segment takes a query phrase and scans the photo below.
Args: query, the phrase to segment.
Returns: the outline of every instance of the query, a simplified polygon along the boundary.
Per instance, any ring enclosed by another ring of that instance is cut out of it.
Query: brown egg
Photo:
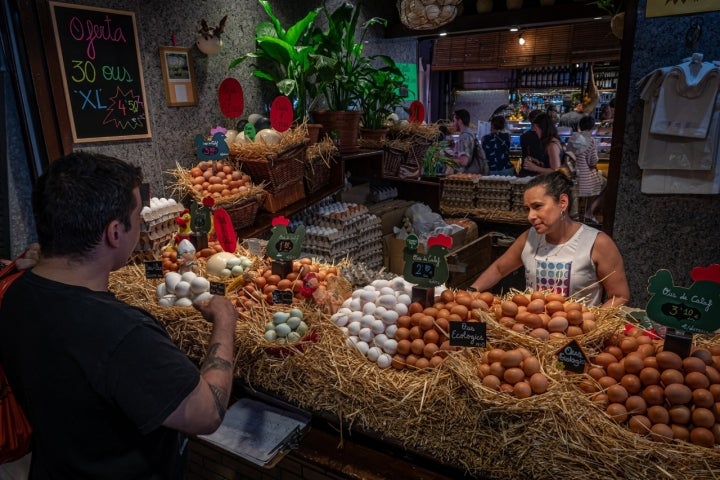
[[[625,402],[626,410],[631,414],[635,414],[644,415],[647,411],[648,406],[646,401],[642,397],[638,395],[629,396]]]
[[[566,318],[561,316],[557,316],[550,319],[547,328],[549,332],[564,332],[568,326],[568,322]]]
[[[489,363],[499,362],[505,352],[503,349],[497,348],[493,348],[487,352],[488,362]]]
[[[664,407],[660,405],[653,405],[648,407],[647,411],[647,415],[653,424],[657,424],[659,423],[666,424],[670,424],[670,418],[668,410]]]
[[[537,314],[533,313],[527,313],[524,317],[522,323],[531,329],[540,328],[544,325],[541,317]]]
[[[532,337],[541,340],[547,340],[550,338],[550,334],[546,329],[542,328],[537,328],[532,330],[529,334]]]
[[[412,302],[408,307],[408,311],[411,315],[416,313],[420,313],[424,310],[424,306],[419,302]]]
[[[275,274],[271,274],[271,275],[267,277],[267,280],[268,284],[276,285],[280,282],[281,278],[279,275]]]
[[[424,315],[420,318],[419,323],[419,327],[424,331],[431,329],[434,325],[434,317],[433,317],[429,315]]]
[[[664,389],[658,385],[649,385],[643,389],[642,394],[643,397],[649,405],[660,405],[664,403],[665,397]]]
[[[430,367],[430,363],[428,359],[424,357],[419,357],[416,362],[415,364],[415,368],[418,369],[422,370],[426,369]]]
[[[582,313],[578,310],[568,310],[566,316],[568,320],[568,323],[573,326],[579,326],[581,325],[583,320],[582,317]]]
[[[515,317],[518,312],[518,305],[511,301],[502,301],[501,306],[502,315],[504,316]]]
[[[540,372],[540,363],[537,357],[527,357],[522,360],[521,368],[522,368],[526,376],[530,377],[534,374]]]
[[[398,327],[395,334],[395,338],[398,342],[409,339],[410,337],[410,329],[409,329],[405,327]]]
[[[545,296],[545,301],[549,303],[550,302],[556,302],[563,303],[566,301],[566,297],[560,294],[552,293],[547,293]]]
[[[602,389],[606,389],[610,387],[610,386],[617,385],[618,381],[613,378],[609,376],[604,376],[600,378],[597,381],[600,385]]]
[[[705,373],[707,365],[705,363],[701,358],[690,356],[692,357],[687,357],[682,360],[682,367],[685,373],[696,372]]]
[[[660,383],[660,373],[657,369],[649,367],[645,367],[639,372],[638,376],[640,380],[644,386],[652,385],[656,385]]]
[[[620,383],[631,395],[639,393],[642,390],[643,386],[638,376],[631,374],[626,374],[621,379]]]
[[[622,339],[620,344],[620,348],[624,354],[628,355],[628,353],[636,351],[638,347],[638,343],[635,337],[626,337]]]
[[[591,367],[587,372],[593,379],[597,380],[602,377],[607,375],[605,369],[604,369],[600,367]]]
[[[608,387],[605,392],[608,396],[610,403],[619,403],[624,404],[629,396],[628,392],[623,386],[619,384],[615,384]]]
[[[665,396],[668,401],[671,405],[685,404],[692,400],[692,392],[690,388],[686,385],[677,383],[674,383],[665,387]]]
[[[645,368],[646,367],[653,368],[657,370],[659,370],[659,369],[656,358],[653,354],[653,356],[646,356],[643,360]]]
[[[706,366],[706,370],[705,373],[709,380],[711,384],[720,384],[720,372],[714,367],[710,366]]]
[[[415,367],[417,361],[420,357],[416,355],[411,353],[406,356],[406,360],[405,361],[407,366],[411,367]]]
[[[588,333],[591,332],[596,329],[596,323],[594,320],[590,320],[584,319],[582,325],[582,329],[584,333]]]
[[[673,384],[680,383],[684,383],[685,379],[684,375],[678,370],[672,369],[668,369],[661,372],[661,381],[663,385],[667,386]]]
[[[623,357],[624,355],[622,351],[618,346],[614,345],[608,345],[603,351],[604,353],[608,353],[612,355],[616,358],[616,361],[620,361]]]
[[[530,397],[533,393],[532,389],[529,383],[525,381],[521,381],[514,384],[513,391],[513,395],[517,398],[521,399]]]
[[[610,353],[602,352],[593,359],[593,363],[602,367],[605,368],[609,365],[618,361],[616,357]]]
[[[455,297],[455,302],[459,305],[466,306],[464,307],[469,307],[472,302],[473,298],[469,295],[470,294],[458,292]]]
[[[720,402],[720,384],[711,384],[708,389],[713,395],[714,398],[716,402]]]
[[[710,429],[696,426],[690,432],[690,442],[696,445],[710,448],[714,447],[715,441],[715,437],[713,433]]]
[[[501,383],[499,390],[500,392],[512,394],[514,389],[515,388],[511,385],[507,383]]]
[[[481,292],[477,295],[479,299],[484,301],[487,305],[492,305],[494,302],[495,297],[492,293],[488,292]]]
[[[440,295],[440,297],[442,301],[447,303],[448,302],[454,301],[455,297],[455,294],[450,290],[448,289],[443,291]]]
[[[509,384],[514,385],[520,381],[523,381],[525,378],[525,374],[521,368],[515,367],[507,368],[503,376],[503,380]]]
[[[425,345],[424,341],[420,338],[416,338],[418,339],[414,339],[411,343],[411,352],[419,357],[423,355],[423,353]]]
[[[645,367],[643,358],[636,352],[632,352],[623,358],[622,362],[626,372],[628,373],[637,374]]]
[[[512,296],[512,302],[519,306],[526,306],[529,304],[530,300],[527,296],[523,294],[518,293]]]
[[[616,422],[621,424],[627,421],[628,413],[623,403],[610,403],[606,409],[606,413]]]
[[[540,373],[534,373],[531,377],[530,375],[529,383],[533,393],[537,394],[541,394],[546,392],[549,386],[549,382],[547,378],[544,374]]]
[[[539,314],[545,312],[545,301],[541,299],[534,299],[528,303],[527,307],[527,311],[531,313]]]
[[[437,315],[439,311],[439,309],[434,307],[426,307],[423,311],[422,313],[427,316],[430,316],[434,318],[438,316]]]
[[[553,301],[547,301],[547,302],[545,306],[546,312],[551,315],[552,315],[556,312],[564,312],[564,308],[562,303],[556,300],[551,300]]]
[[[427,344],[438,344],[440,339],[440,335],[437,330],[433,328],[426,330],[423,336],[423,341]]]
[[[604,410],[608,408],[609,402],[607,395],[603,393],[598,393],[594,395],[593,395],[591,399],[592,402],[600,408]]]
[[[574,301],[568,300],[563,303],[563,307],[565,311],[569,313],[571,311],[577,311],[581,313],[582,315],[582,304],[579,303]]]
[[[406,315],[401,315],[403,316],[399,316],[397,322],[396,322],[398,327],[400,328],[404,328],[408,329],[411,325],[411,317]]]
[[[485,386],[493,390],[498,390],[501,383],[501,379],[494,375],[488,375],[483,378],[482,383]]]
[[[411,322],[411,326],[418,326],[422,318],[425,317],[425,314],[421,312],[417,312],[410,315]]]
[[[482,378],[483,378],[488,375],[490,375],[490,368],[489,364],[485,363],[478,365],[478,375]],[[398,351],[399,349],[399,344],[398,346]]]
[[[578,384],[578,388],[583,392],[588,394],[598,392],[598,385],[595,381],[588,379],[584,379]]]
[[[669,351],[660,351],[656,356],[658,363],[659,367],[663,369],[674,369],[679,370],[682,366],[682,361],[681,357],[677,354],[673,352]]]
[[[523,359],[522,353],[516,349],[515,349],[504,352],[500,361],[503,367],[508,368],[515,367],[519,367]]]
[[[692,351],[691,356],[702,359],[706,366],[709,366],[713,364],[712,353],[708,349],[701,347],[697,347]]]
[[[423,355],[428,359],[432,358],[439,349],[438,345],[434,343],[426,343],[423,350]]]
[[[692,411],[692,422],[695,427],[702,427],[710,429],[716,423],[714,415],[710,409],[697,407]]]
[[[424,332],[424,331],[417,325],[410,328],[410,338],[411,340],[422,339]]]
[[[709,409],[714,406],[715,402],[713,395],[710,391],[704,388],[699,388],[692,391],[692,398],[693,404],[697,407],[707,408]]]
[[[715,438],[715,443],[720,443],[720,423],[716,423],[712,428],[711,430]]]
[[[505,369],[500,362],[492,362],[494,363],[490,364],[491,374],[497,376],[497,377],[502,379],[504,375]]]
[[[692,390],[700,388],[707,389],[710,384],[709,380],[705,374],[695,371],[696,372],[691,372],[685,375],[685,384]]]
[[[402,340],[398,340],[396,349],[398,353],[402,355],[406,355],[410,353],[411,351],[411,343],[409,340],[405,339],[400,339]],[[396,337],[397,339],[397,335],[396,333]]]
[[[519,323],[515,323],[510,327],[512,331],[520,333],[525,333],[526,328],[523,324]]]
[[[479,309],[485,311],[487,311],[489,308],[488,304],[483,301],[484,300],[477,299],[473,299],[468,307],[473,310]]]
[[[652,425],[650,420],[644,415],[637,414],[631,416],[628,422],[628,426],[629,430],[637,434],[643,435],[647,435],[650,431]]]
[[[685,405],[673,405],[668,411],[670,418],[671,422],[676,424],[680,424],[684,425],[689,423],[691,419],[691,412],[689,408]]]
[[[406,359],[405,355],[399,354],[400,353],[396,354],[392,357],[392,362],[391,364],[394,369],[399,370],[403,370],[406,366]]]
[[[545,292],[541,291],[533,291],[530,296],[531,300],[541,300],[545,301]],[[720,353],[717,354],[720,355]]]
[[[652,426],[651,429],[651,439],[656,442],[667,443],[671,442],[673,438],[673,432],[671,427],[665,424],[660,423]]]
[[[610,376],[619,382],[626,373],[624,366],[621,362],[613,362],[606,367],[607,375]]]
[[[450,310],[451,315],[454,314],[458,315],[462,320],[467,320],[469,311],[466,305],[458,305],[454,306],[453,306]]]

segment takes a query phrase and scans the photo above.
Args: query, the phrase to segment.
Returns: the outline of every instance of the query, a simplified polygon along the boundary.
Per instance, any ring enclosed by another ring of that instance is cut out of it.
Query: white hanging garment
[[[694,53],[689,61],[670,68],[661,86],[653,115],[650,133],[702,139],[706,138],[714,105],[714,99],[720,86],[720,68],[713,63],[702,61],[703,56],[699,53]]]

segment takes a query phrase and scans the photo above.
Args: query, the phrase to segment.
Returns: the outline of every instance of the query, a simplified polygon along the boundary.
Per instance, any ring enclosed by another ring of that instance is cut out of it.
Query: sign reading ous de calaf
[[[147,104],[139,52],[137,32],[134,12],[129,12],[55,2],[50,2],[53,25],[63,81],[63,85],[75,143],[150,138]]]

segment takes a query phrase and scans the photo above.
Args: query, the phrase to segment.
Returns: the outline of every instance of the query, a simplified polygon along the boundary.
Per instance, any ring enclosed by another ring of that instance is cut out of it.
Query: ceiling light
[[[515,32],[519,31],[519,27],[515,26],[511,26],[513,27],[510,27],[510,32]]]
[[[447,32],[445,31],[441,31],[440,33],[439,31],[439,36],[446,36],[447,34]]]
[[[522,47],[523,44],[524,46],[526,42],[524,38],[522,33],[519,35],[518,42]]]

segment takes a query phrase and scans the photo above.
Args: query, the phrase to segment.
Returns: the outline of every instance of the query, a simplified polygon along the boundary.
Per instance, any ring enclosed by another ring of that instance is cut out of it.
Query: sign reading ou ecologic
[[[74,143],[150,138],[151,134],[148,119],[147,104],[139,52],[137,32],[134,13],[122,11],[54,2],[50,2],[54,30],[67,106],[71,122]]]

